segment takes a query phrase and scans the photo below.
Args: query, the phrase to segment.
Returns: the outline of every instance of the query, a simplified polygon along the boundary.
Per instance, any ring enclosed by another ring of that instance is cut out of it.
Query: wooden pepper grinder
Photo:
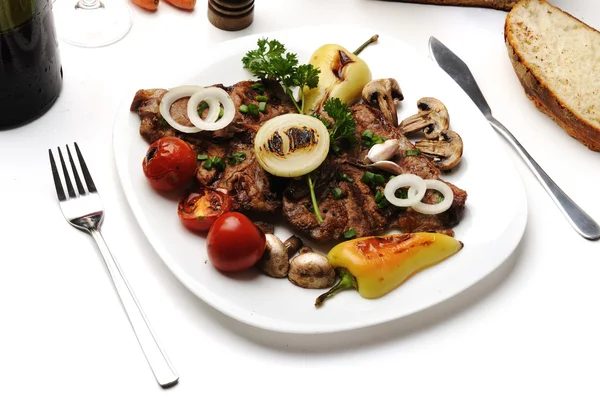
[[[233,31],[241,30],[247,27],[253,22],[254,10],[254,0],[208,0],[208,19],[214,26],[222,30]]]

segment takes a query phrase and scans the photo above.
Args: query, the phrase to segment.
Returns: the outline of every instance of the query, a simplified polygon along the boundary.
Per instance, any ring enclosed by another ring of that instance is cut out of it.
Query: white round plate
[[[416,54],[408,45],[393,37],[380,35],[379,42],[367,48],[361,55],[370,67],[374,78],[397,78],[406,97],[399,107],[399,116],[402,120],[417,111],[416,102],[420,97],[429,96],[436,97],[446,104],[451,118],[451,128],[461,134],[464,144],[464,157],[458,169],[444,178],[469,192],[464,219],[455,229],[456,237],[464,243],[464,249],[451,258],[414,276],[393,292],[377,300],[368,300],[351,291],[340,293],[319,309],[314,308],[314,300],[323,291],[298,288],[285,279],[274,279],[252,271],[230,276],[221,274],[208,263],[204,239],[186,230],[178,219],[176,201],[157,194],[146,181],[141,165],[148,145],[139,135],[140,118],[129,110],[129,103],[124,103],[117,114],[113,134],[115,159],[124,192],[141,228],[162,260],[185,286],[200,298],[221,312],[250,325],[275,331],[314,334],[360,328],[400,318],[440,303],[466,289],[500,266],[518,245],[526,226],[527,204],[523,184],[513,165],[499,144],[499,139],[476,107],[455,83],[429,60]],[[209,85],[219,83],[230,85],[251,77],[242,67],[241,59],[246,51],[255,48],[259,36],[280,40],[291,51],[297,53],[301,63],[307,62],[313,51],[326,42],[341,44],[351,51],[375,33],[369,30],[324,27],[307,30],[289,30],[245,37],[220,44],[198,62],[197,75],[182,80],[175,69],[169,79],[171,87],[184,84]],[[286,239],[292,233],[283,223],[275,229],[279,237]],[[131,92],[127,101],[131,101],[135,93]]]

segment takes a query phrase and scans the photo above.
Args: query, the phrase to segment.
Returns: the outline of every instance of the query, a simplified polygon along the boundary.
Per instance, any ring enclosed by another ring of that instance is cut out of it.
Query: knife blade
[[[577,233],[586,239],[593,240],[600,238],[600,226],[565,193],[545,172],[530,155],[511,132],[493,116],[490,108],[466,63],[435,37],[430,37],[429,44],[430,55],[439,67],[445,71],[465,92],[471,99],[483,114],[493,129],[497,132],[512,146],[522,159]]]

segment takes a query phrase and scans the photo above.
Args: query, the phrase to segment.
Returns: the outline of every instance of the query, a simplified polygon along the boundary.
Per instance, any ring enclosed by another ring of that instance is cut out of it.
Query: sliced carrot
[[[158,7],[159,3],[159,0],[132,0],[133,3],[142,8],[149,11],[156,11]]]
[[[164,0],[166,1],[172,5],[178,8],[186,10],[193,10],[196,4],[196,0]]]

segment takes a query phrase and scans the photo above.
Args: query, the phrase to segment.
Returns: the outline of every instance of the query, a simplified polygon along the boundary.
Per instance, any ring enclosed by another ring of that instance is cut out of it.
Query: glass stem
[[[104,8],[104,4],[99,0],[80,0],[76,3],[75,8],[78,9],[92,10],[95,9]]]

